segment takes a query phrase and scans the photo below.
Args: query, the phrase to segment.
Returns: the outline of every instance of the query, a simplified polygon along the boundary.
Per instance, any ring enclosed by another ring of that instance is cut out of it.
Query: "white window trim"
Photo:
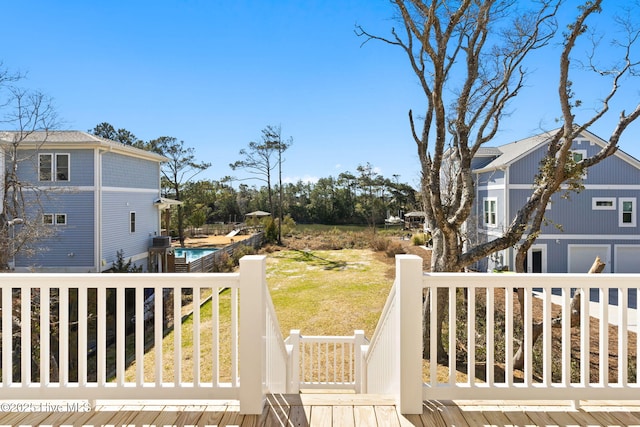
[[[546,275],[547,271],[547,244],[534,244],[528,249],[527,254],[528,261],[527,264],[527,273],[532,273],[533,269],[533,252],[535,251],[541,253],[541,273]]]
[[[637,221],[637,207],[636,198],[632,197],[620,197],[618,200],[618,205],[619,211],[618,215],[619,221],[619,227],[636,227]],[[623,206],[625,202],[632,202],[632,221],[629,223],[624,223],[623,220],[624,217]]]
[[[71,159],[70,153],[38,153],[38,182],[70,182],[71,164]],[[49,180],[45,180],[41,179],[41,166],[40,157],[48,156],[50,159],[51,168],[50,173],[51,178]],[[58,171],[57,169],[58,157],[65,156],[67,159],[67,176],[65,180],[58,179]]]
[[[587,157],[587,150],[585,149],[571,149],[570,152],[572,154],[579,154],[582,156],[582,160],[586,159]]]
[[[54,169],[55,171],[54,164],[54,158],[53,153],[39,153],[38,156],[38,181],[41,182],[50,182],[54,181],[54,174],[55,176]],[[50,169],[50,178],[51,179],[47,180],[42,179],[41,168],[41,158],[47,156],[50,158],[51,171]]]
[[[55,157],[54,155],[55,161],[55,169],[54,167],[55,173],[54,180],[56,181],[65,182],[69,182],[70,180],[71,168],[71,157],[69,153],[55,153]],[[61,156],[65,156],[67,159],[67,176],[65,180],[59,180],[57,174],[58,176],[58,157]]]
[[[496,197],[484,197],[483,200],[483,215],[482,220],[483,218],[483,224],[487,227],[493,228],[497,228],[498,224],[498,217],[497,219],[498,211],[498,202]],[[487,210],[485,209],[486,203],[487,201],[491,206],[491,202],[495,202],[493,214],[496,221],[492,223],[487,221]]]
[[[42,221],[44,226],[63,226],[68,224],[67,215],[66,213],[43,213]],[[64,218],[64,222],[59,224],[58,219],[60,217]],[[47,217],[50,217],[50,222],[48,222],[44,219]]]
[[[593,197],[592,200],[592,210],[616,210],[616,198],[614,197]],[[597,203],[600,202],[611,202],[611,206],[598,206]]]
[[[56,226],[67,225],[67,214],[65,213],[56,213],[54,217],[55,219],[55,224]],[[59,217],[60,218],[64,218],[64,222],[58,222]]]

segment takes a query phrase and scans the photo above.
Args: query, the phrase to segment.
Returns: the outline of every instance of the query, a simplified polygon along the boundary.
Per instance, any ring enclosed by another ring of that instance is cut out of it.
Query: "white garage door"
[[[615,245],[614,254],[615,264],[614,273],[640,273],[640,245]]]
[[[602,271],[607,273],[611,272],[610,259],[610,245],[568,245],[568,273],[587,273],[591,267],[596,257],[599,256],[602,262],[606,264],[605,269]]]

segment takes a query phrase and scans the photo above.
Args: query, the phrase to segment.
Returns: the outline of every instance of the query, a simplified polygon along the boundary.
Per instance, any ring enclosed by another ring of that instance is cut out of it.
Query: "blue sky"
[[[357,166],[369,162],[388,179],[398,173],[401,181],[418,186],[419,168],[416,151],[408,128],[407,109],[421,106],[420,91],[401,51],[380,43],[366,43],[354,33],[356,23],[374,33],[387,34],[392,25],[393,8],[386,0],[276,1],[152,0],[98,2],[69,0],[60,2],[25,0],[3,3],[3,30],[1,59],[7,68],[29,73],[22,86],[42,90],[54,98],[65,129],[87,130],[106,120],[117,128],[126,128],[145,141],[161,136],[174,136],[194,148],[198,158],[213,165],[201,178],[219,179],[226,175],[245,176],[241,171],[231,171],[228,165],[239,159],[238,151],[260,137],[260,131],[267,125],[281,125],[283,136],[294,138],[293,146],[286,152],[283,173],[287,181],[311,180],[348,171],[355,173]],[[494,144],[510,142],[556,126],[552,109],[555,80],[550,83],[548,58],[541,56],[531,68],[537,71]],[[640,158],[640,125],[635,124],[619,144],[624,151]],[[628,84],[626,109],[631,110],[638,99],[638,83]],[[592,130],[603,138],[609,135],[617,110],[608,121]]]

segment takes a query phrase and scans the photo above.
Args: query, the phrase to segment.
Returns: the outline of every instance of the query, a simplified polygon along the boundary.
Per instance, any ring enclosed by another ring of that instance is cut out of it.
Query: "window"
[[[571,154],[573,161],[577,163],[581,161],[588,156],[586,150],[571,150]]]
[[[636,198],[619,198],[619,227],[636,227],[636,215],[635,210],[636,202]]]
[[[56,181],[69,181],[69,154],[56,154]]]
[[[130,233],[135,233],[136,229],[136,214],[133,210],[131,213],[130,211]]]
[[[592,199],[592,210],[614,210],[616,209],[615,204],[616,199],[614,198],[609,198],[595,197],[593,198]]]
[[[44,215],[43,213],[43,224],[46,225],[66,225],[67,223],[67,214],[59,213],[53,214],[49,213],[45,213]]]
[[[486,226],[495,227],[497,224],[497,198],[484,198],[484,213],[483,217],[484,219],[484,223]]]
[[[39,181],[52,181],[53,154],[39,154]]]
[[[38,173],[39,181],[69,181],[70,164],[69,159],[69,154],[51,154],[47,153],[45,154],[39,154]]]

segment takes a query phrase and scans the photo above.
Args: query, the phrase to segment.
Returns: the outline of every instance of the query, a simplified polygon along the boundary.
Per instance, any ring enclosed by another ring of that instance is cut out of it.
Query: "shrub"
[[[427,240],[427,236],[423,233],[417,233],[412,236],[411,242],[412,240],[412,245],[417,246],[423,246],[426,244]]]
[[[130,257],[128,261],[124,261],[124,252],[122,249],[117,251],[116,255],[117,259],[112,263],[112,267],[106,272],[117,273],[137,273],[142,272],[142,266],[136,266],[132,261]]]
[[[278,230],[275,221],[271,218],[269,218],[265,226],[265,238],[268,243],[273,243],[277,241],[278,237]]]
[[[404,248],[402,246],[399,242],[389,242],[388,246],[385,251],[387,257],[392,258],[399,254],[404,254],[405,252]]]
[[[281,232],[282,236],[288,236],[292,234],[292,233],[295,228],[296,224],[292,217],[290,215],[286,215],[283,219],[281,228]]]
[[[390,242],[389,239],[376,234],[371,237],[371,242],[370,240],[371,248],[375,251],[381,252],[386,251],[389,246]]]
[[[228,272],[229,256],[226,252],[223,252],[216,256],[213,266],[213,272]]]

